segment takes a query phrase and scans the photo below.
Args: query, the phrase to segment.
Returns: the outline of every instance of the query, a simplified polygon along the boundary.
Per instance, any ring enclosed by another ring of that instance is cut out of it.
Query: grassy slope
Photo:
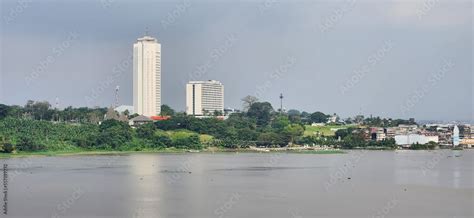
[[[345,129],[350,127],[354,125],[332,125],[320,126],[316,126],[306,125],[305,127],[306,129],[304,133],[305,136],[315,136],[317,132],[325,136],[334,136],[337,129]]]

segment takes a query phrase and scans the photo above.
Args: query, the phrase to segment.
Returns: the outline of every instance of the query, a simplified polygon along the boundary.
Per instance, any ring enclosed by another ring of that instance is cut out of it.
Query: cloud
[[[387,20],[394,24],[407,25],[413,25],[419,27],[437,28],[464,25],[472,23],[472,2],[468,1],[448,0],[413,0],[411,1],[398,1],[390,3],[385,3],[389,8],[386,14]]]

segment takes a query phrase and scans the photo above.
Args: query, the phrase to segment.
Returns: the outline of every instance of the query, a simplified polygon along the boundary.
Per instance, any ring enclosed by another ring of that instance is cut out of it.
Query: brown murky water
[[[380,151],[352,151],[347,154],[320,155],[302,154],[139,154],[120,156],[83,156],[5,159],[0,161],[7,164],[8,185],[0,187],[7,193],[7,201],[3,200],[5,193],[0,193],[1,203],[7,206],[8,217],[191,217],[240,217],[244,218],[358,217],[474,217],[474,151],[460,151],[442,150],[433,152],[417,151],[384,152]]]

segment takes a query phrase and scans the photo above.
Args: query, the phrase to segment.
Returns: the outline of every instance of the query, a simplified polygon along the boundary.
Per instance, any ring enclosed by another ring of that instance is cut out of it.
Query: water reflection
[[[154,155],[140,155],[136,156],[129,156],[128,160],[130,167],[131,175],[127,177],[128,179],[129,188],[132,189],[130,198],[132,201],[133,205],[130,205],[130,209],[133,209],[132,214],[133,217],[153,217],[162,212],[165,208],[160,206],[161,202],[160,195],[161,184],[162,182],[161,175],[157,172],[161,164],[160,156]]]
[[[274,157],[269,154],[140,154],[112,157],[107,156],[36,158],[27,166],[22,167],[20,159],[9,159],[9,166],[21,172],[9,185],[9,215],[21,217],[51,217],[58,203],[66,201],[77,186],[85,192],[60,216],[67,217],[163,217],[167,218],[192,217],[261,217],[283,218],[296,214],[303,217],[371,217],[393,199],[400,203],[389,212],[392,217],[449,217],[455,215],[473,217],[471,206],[474,202],[473,165],[474,151],[463,151],[461,156],[451,151],[421,152],[416,151],[386,152],[372,151],[364,154],[355,162],[350,154],[336,155],[306,155],[290,154]],[[329,191],[324,188],[333,172],[339,172],[342,168],[345,174],[334,183]]]

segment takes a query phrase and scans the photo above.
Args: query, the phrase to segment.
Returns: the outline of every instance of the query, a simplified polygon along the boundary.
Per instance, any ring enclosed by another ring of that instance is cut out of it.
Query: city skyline
[[[57,96],[60,100],[60,107],[72,106],[110,106],[114,100],[114,87],[120,86],[120,104],[132,104],[132,70],[130,45],[149,25],[151,34],[159,38],[163,45],[163,103],[179,110],[185,109],[185,85],[188,81],[214,79],[226,84],[226,107],[241,108],[240,99],[247,95],[253,95],[279,106],[279,93],[285,94],[285,108],[338,114],[344,117],[360,114],[386,117],[443,120],[472,120],[472,30],[471,3],[462,1],[449,3],[442,1],[430,10],[423,10],[423,4],[395,2],[380,4],[352,3],[304,2],[293,4],[286,2],[270,5],[262,3],[200,3],[195,1],[172,3],[150,3],[143,13],[136,5],[128,2],[113,1],[109,4],[87,1],[64,4],[57,2],[33,3],[15,15],[8,12],[18,6],[17,1],[3,1],[2,47],[0,82],[0,103],[24,105],[27,99],[55,101]],[[345,15],[334,20],[328,19],[341,7]],[[367,20],[359,14],[368,14],[379,19]],[[85,9],[89,15],[89,20],[81,21]],[[134,16],[121,17],[126,10]],[[249,14],[242,19],[241,13]]]

